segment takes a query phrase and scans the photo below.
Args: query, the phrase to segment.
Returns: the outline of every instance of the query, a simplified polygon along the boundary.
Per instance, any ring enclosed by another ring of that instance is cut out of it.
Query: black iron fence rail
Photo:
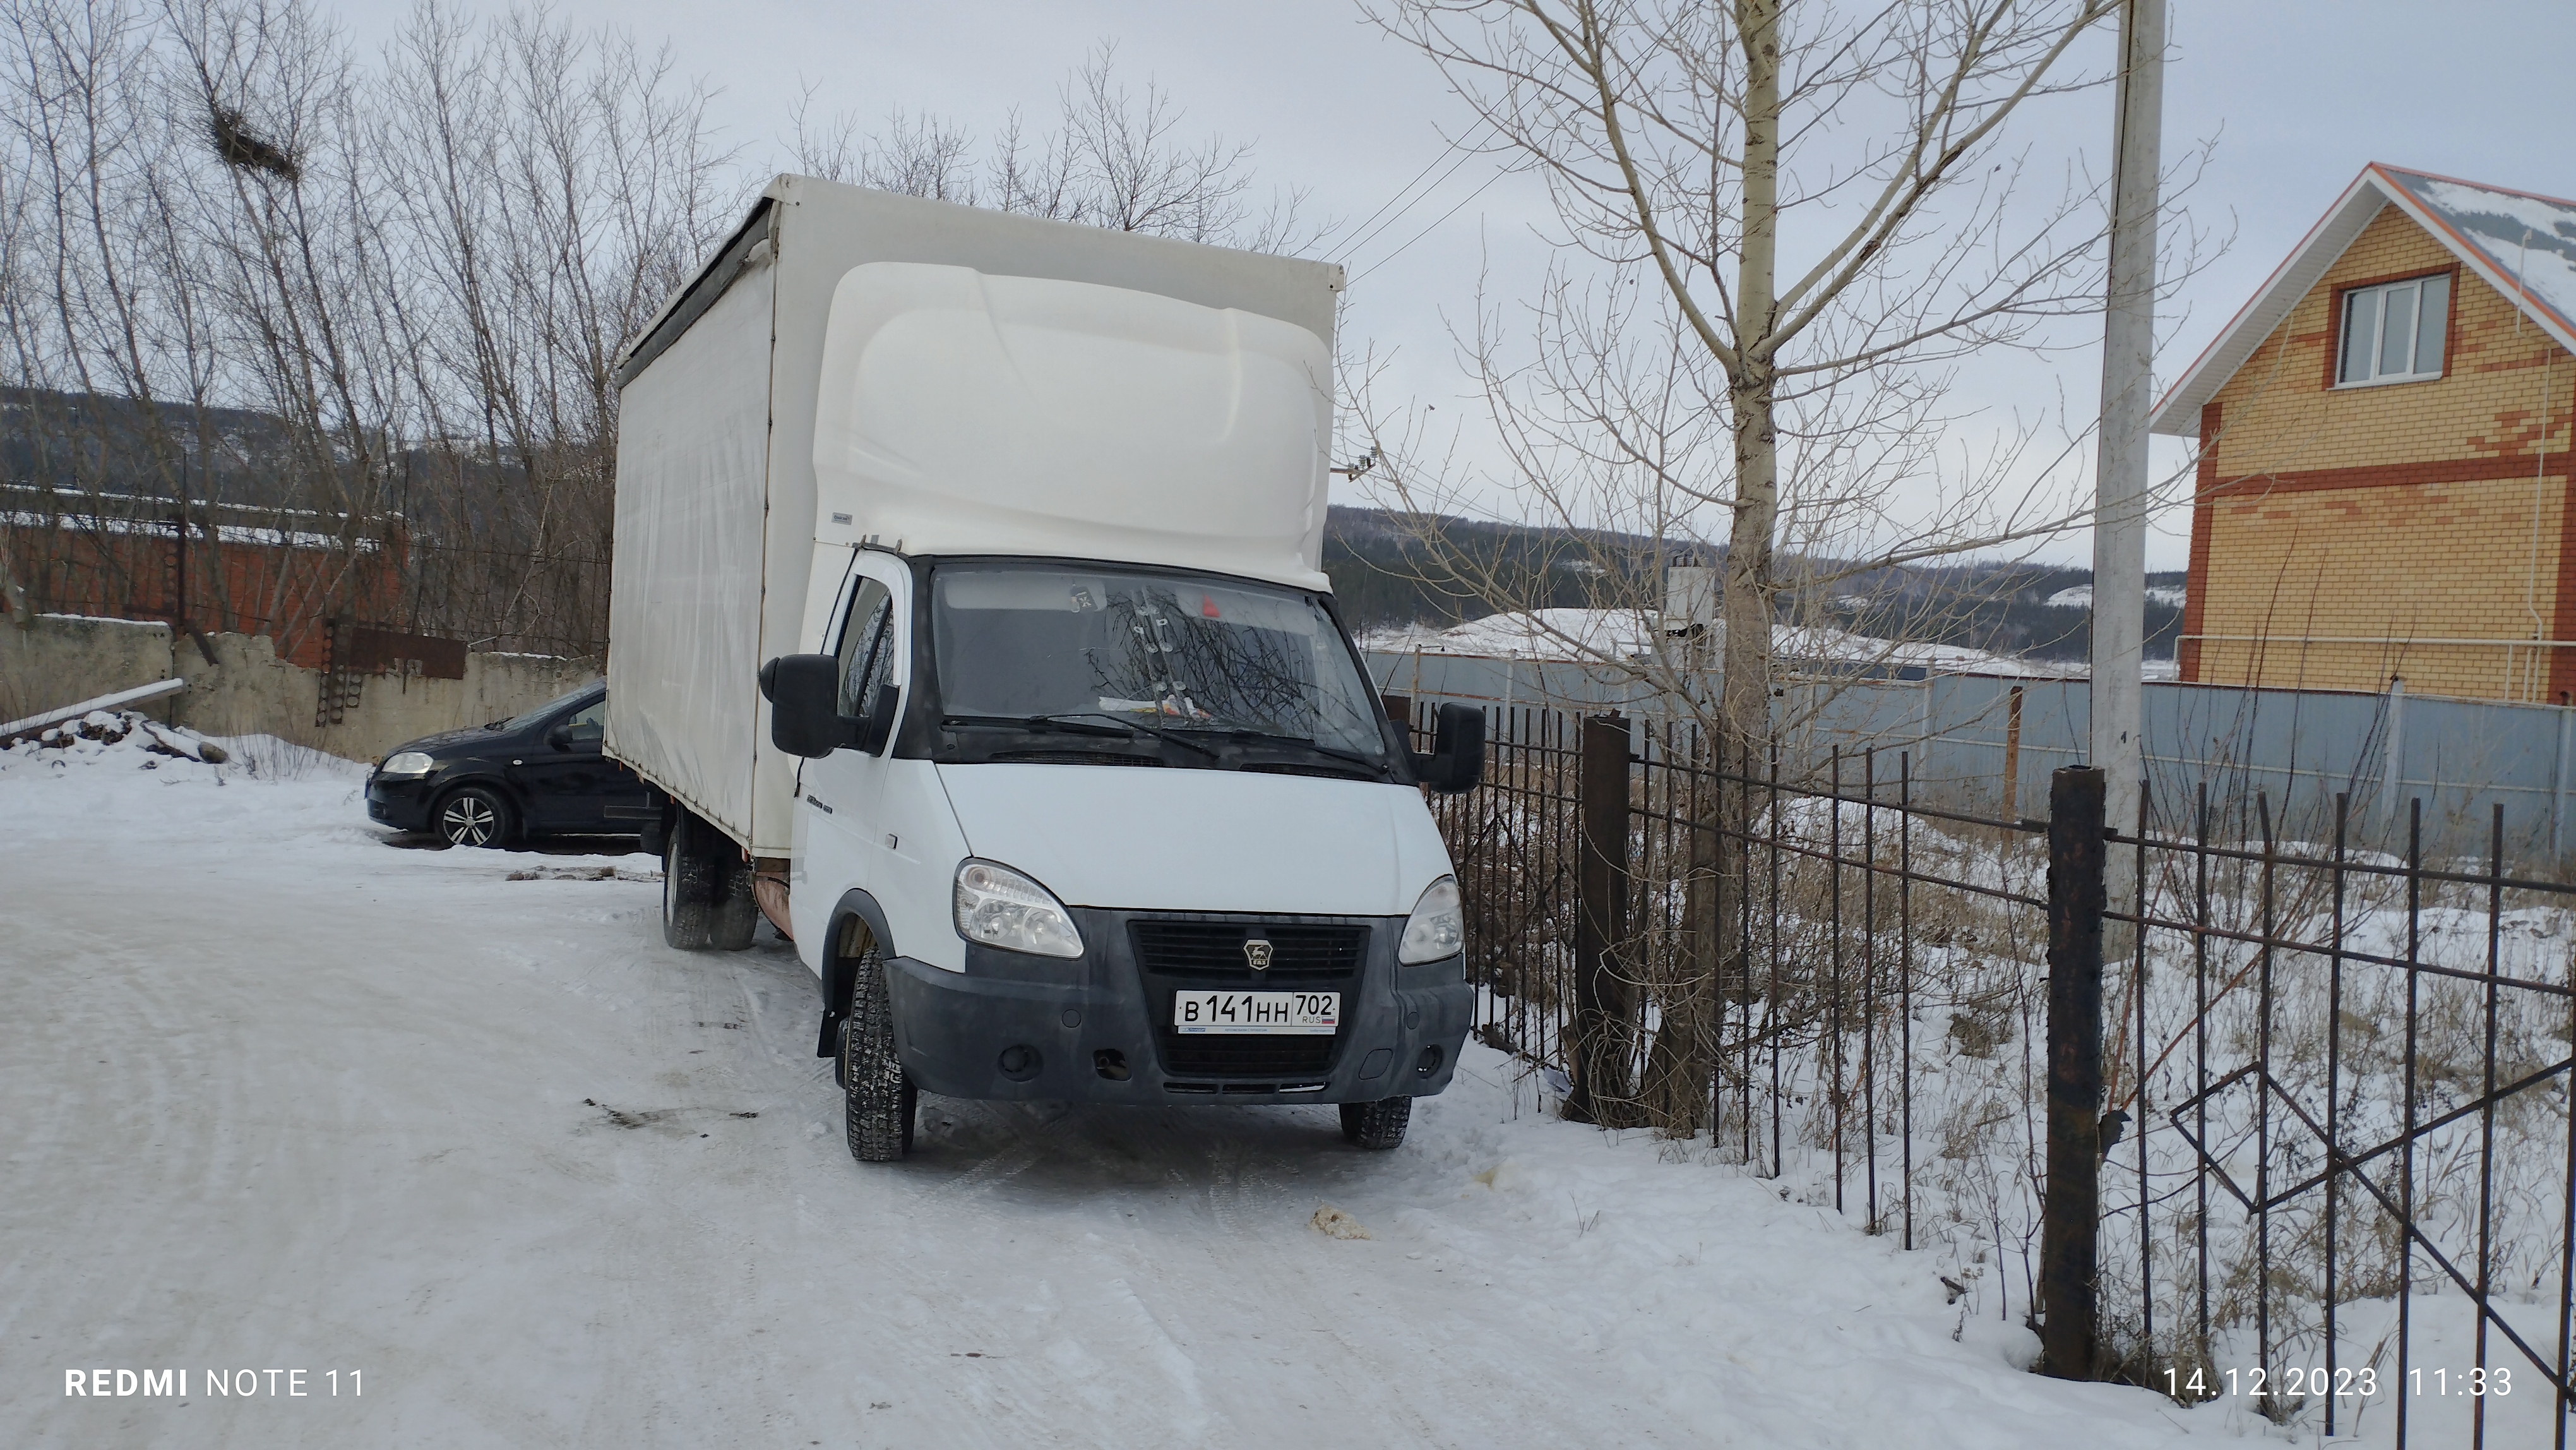
[[[1560,1077],[1562,1112],[1702,1143],[1763,1175],[1796,1180],[1868,1229],[1952,1255],[1954,1298],[2041,1329],[2052,1373],[2133,1380],[2187,1401],[2318,1365],[2321,1384],[2254,1408],[2337,1435],[2389,1403],[2398,1443],[2486,1446],[2497,1417],[2543,1396],[2547,1427],[2517,1419],[2492,1443],[2567,1443],[2576,1280],[2576,989],[2576,885],[2507,872],[2504,807],[2495,807],[2483,863],[2427,863],[2420,801],[2401,861],[2351,851],[2349,799],[2334,797],[2332,841],[2283,850],[2268,799],[2220,800],[2199,783],[2187,837],[2101,821],[2099,783],[2053,802],[2050,820],[1987,817],[1918,803],[1909,752],[1831,753],[1813,778],[1785,775],[1776,747],[1720,748],[1685,721],[1640,722],[1529,706],[1489,712],[1487,783],[1435,804],[1469,907],[1468,949],[1484,1040]],[[2521,1376],[2524,1400],[2418,1393],[2434,1354],[2446,1375]],[[2373,1346],[2352,1339],[2356,1315],[2391,1321]],[[2238,841],[2217,838],[2221,808],[2247,816]]]

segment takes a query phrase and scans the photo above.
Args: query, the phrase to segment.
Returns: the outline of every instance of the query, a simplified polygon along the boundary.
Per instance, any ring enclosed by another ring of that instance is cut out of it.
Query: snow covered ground
[[[2130,1447],[2250,1433],[2247,1416],[2023,1373],[2033,1338],[1950,1305],[1934,1265],[1732,1169],[1551,1119],[1503,1057],[1473,1046],[1452,1092],[1422,1104],[1406,1146],[1378,1156],[1344,1146],[1328,1109],[1076,1109],[928,1100],[918,1154],[899,1166],[850,1161],[826,1064],[813,1058],[814,986],[786,946],[695,956],[660,946],[649,859],[405,849],[365,822],[353,767],[251,740],[220,768],[98,743],[0,753],[0,1339],[0,1444],[23,1445],[1627,1446]],[[187,1397],[68,1398],[67,1370],[188,1370]],[[206,1371],[250,1371],[251,1397],[208,1395]],[[1339,1239],[1313,1226],[1329,1205],[1369,1235]]]

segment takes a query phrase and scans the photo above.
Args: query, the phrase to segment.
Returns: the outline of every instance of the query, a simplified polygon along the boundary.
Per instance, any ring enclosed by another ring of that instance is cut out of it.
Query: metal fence
[[[2143,743],[2153,796],[2174,809],[2154,824],[2173,834],[2189,833],[2188,803],[2206,782],[2221,802],[2215,829],[2252,832],[2251,800],[2265,794],[2284,838],[2323,843],[2336,794],[2350,797],[2352,842],[2393,853],[2406,849],[2409,801],[2423,801],[2425,849],[2433,857],[2481,855],[2494,805],[2506,806],[2514,857],[2531,865],[2576,874],[2576,707],[2410,696],[2399,683],[2377,694],[2150,682],[2143,691]],[[2086,758],[2091,690],[2087,680],[1919,673],[1911,679],[1812,678],[1787,682],[1778,700],[1784,767],[1796,781],[1818,780],[1835,754],[1908,754],[1918,801],[1976,815],[2014,817],[2046,797],[2050,771]],[[1368,660],[1381,689],[1400,694],[1475,702],[1492,709],[1616,709],[1640,721],[1673,718],[1672,703],[1615,669],[1554,661],[1378,652]]]
[[[2099,773],[2070,768],[2010,817],[1927,804],[1911,750],[1827,752],[1817,772],[1790,766],[1778,745],[1726,758],[1688,724],[1518,706],[1489,713],[1487,783],[1437,806],[1467,902],[1480,1036],[1549,1076],[1568,1117],[1660,1130],[1939,1258],[1959,1312],[2026,1321],[2041,1332],[2052,1373],[2130,1380],[2187,1401],[2233,1396],[2283,1424],[2423,1446],[2566,1445],[2576,1216],[2576,995],[2569,977],[2576,888],[2512,870],[2508,811],[2494,805],[2478,860],[2432,857],[2421,797],[2408,800],[2398,852],[2356,846],[2354,793],[2335,792],[2316,843],[2292,843],[2267,790],[2253,790],[2244,825],[2222,820],[2222,782],[2151,783],[2141,822],[2103,823]]]

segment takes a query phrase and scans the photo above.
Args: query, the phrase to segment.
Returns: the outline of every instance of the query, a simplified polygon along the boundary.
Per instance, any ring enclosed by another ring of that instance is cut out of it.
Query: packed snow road
[[[927,1100],[917,1153],[897,1166],[851,1162],[827,1065],[816,1059],[813,981],[784,945],[693,956],[660,945],[649,859],[401,849],[365,822],[349,767],[258,748],[221,769],[115,747],[0,752],[0,1193],[0,1443],[15,1445],[1285,1445],[2148,1446],[2178,1439],[2189,1416],[2147,1393],[2053,1383],[2021,1372],[2028,1333],[1949,1308],[1934,1267],[1751,1178],[1550,1119],[1504,1058],[1479,1048],[1391,1155],[1346,1147],[1330,1109],[1072,1109]],[[188,1394],[69,1395],[74,1371],[179,1371]],[[1338,1238],[1314,1226],[1329,1205],[1368,1235]]]

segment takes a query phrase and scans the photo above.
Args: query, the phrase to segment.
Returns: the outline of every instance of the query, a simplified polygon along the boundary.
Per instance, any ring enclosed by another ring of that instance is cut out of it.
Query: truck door
[[[826,929],[828,913],[847,889],[875,889],[884,859],[896,847],[899,825],[884,820],[883,799],[888,758],[846,746],[825,757],[806,760],[801,770],[797,822],[800,875],[790,900],[799,941]],[[839,709],[845,716],[860,717],[875,708],[884,685],[904,685],[910,579],[898,563],[872,554],[860,559],[832,638],[839,665]]]

